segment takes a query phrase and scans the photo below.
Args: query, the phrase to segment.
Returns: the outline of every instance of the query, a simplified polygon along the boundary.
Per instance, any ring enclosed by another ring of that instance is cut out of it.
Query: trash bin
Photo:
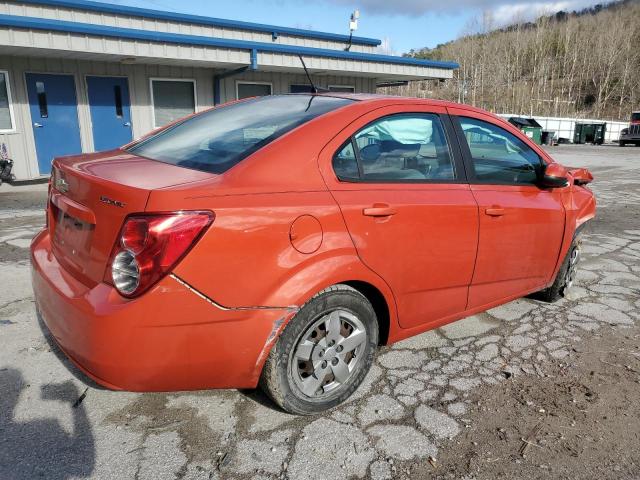
[[[519,129],[537,144],[540,145],[542,142],[542,127],[536,120],[532,118],[516,117],[511,117],[507,120]]]
[[[542,130],[541,137],[541,144],[544,145],[554,145],[555,133],[557,132],[553,131],[547,130]]]
[[[596,145],[602,145],[604,142],[606,130],[606,122],[576,122],[573,142],[576,144],[581,144],[590,143]]]

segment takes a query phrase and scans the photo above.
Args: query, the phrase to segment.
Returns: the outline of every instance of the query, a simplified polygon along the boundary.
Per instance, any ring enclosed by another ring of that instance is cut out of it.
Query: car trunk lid
[[[48,213],[48,227],[52,240],[53,253],[66,270],[90,287],[102,281],[108,259],[124,220],[129,214],[144,212],[151,191],[162,188],[211,178],[216,176],[136,156],[120,150],[99,153],[59,158],[54,161]]]

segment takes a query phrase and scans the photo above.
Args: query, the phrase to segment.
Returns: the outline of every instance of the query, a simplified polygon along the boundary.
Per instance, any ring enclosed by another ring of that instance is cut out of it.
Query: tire
[[[580,259],[581,240],[578,236],[572,243],[552,285],[546,289],[536,293],[534,297],[540,300],[552,303],[557,301],[565,296],[571,288],[575,282],[575,278]]]
[[[266,360],[259,383],[263,391],[280,407],[287,412],[303,415],[319,414],[339,405],[349,398],[363,381],[371,366],[377,349],[379,333],[377,318],[371,303],[356,290],[346,285],[339,284],[328,288],[318,293],[302,307],[285,328]]]
[[[620,147],[625,147],[626,143],[622,141],[620,141],[618,142]]]

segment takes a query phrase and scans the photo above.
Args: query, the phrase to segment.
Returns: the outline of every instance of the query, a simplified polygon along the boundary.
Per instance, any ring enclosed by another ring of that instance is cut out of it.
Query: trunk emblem
[[[100,201],[103,203],[121,208],[123,208],[126,204],[126,203],[116,200],[110,198],[103,195],[101,196],[100,197]]]

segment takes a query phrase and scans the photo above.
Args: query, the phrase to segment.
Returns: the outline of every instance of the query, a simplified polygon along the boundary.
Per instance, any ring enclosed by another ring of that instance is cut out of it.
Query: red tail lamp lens
[[[165,275],[171,271],[190,249],[213,221],[214,217],[213,212],[181,212],[165,214],[135,215],[127,218],[114,248],[104,280],[114,285],[122,295],[129,297],[138,296],[156,283]]]

